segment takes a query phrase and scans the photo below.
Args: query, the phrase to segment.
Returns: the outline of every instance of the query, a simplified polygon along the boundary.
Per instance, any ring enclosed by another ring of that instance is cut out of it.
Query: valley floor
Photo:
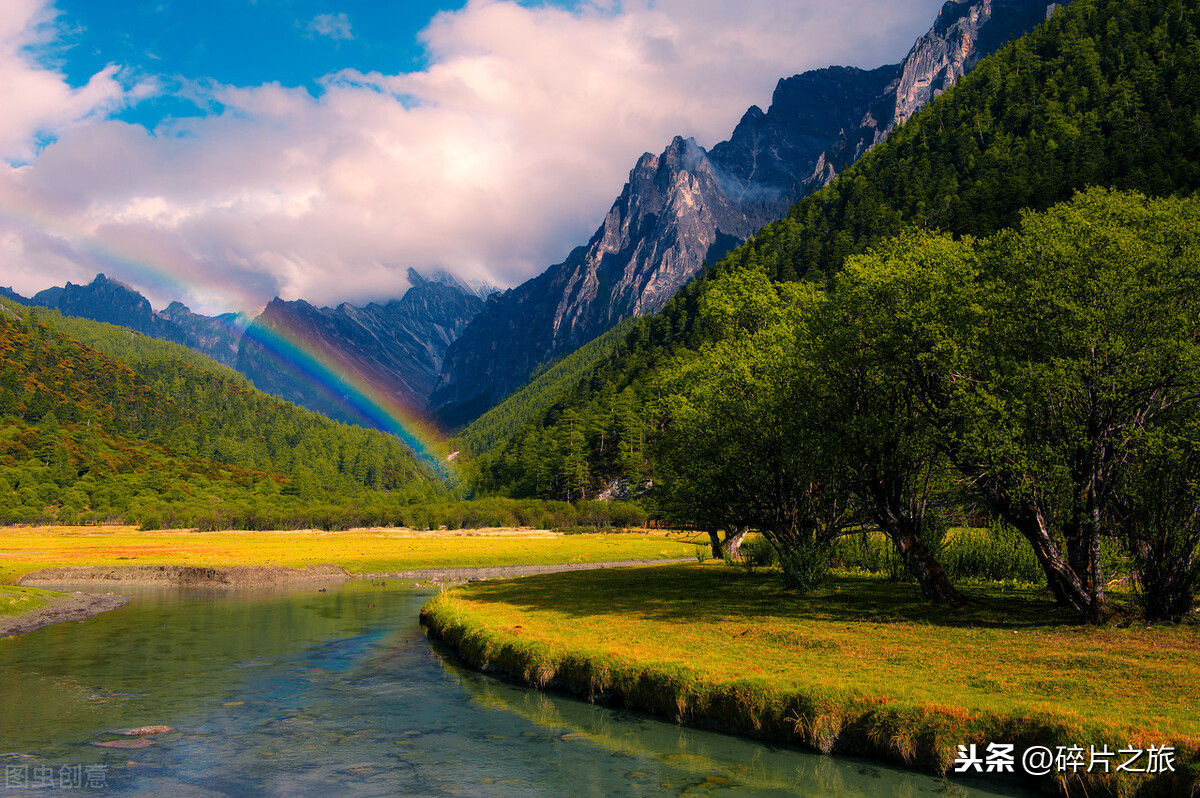
[[[351,576],[415,580],[431,584],[670,560],[691,556],[694,546],[689,535],[661,532],[565,535],[546,530],[504,529],[422,531],[386,528],[327,532],[316,530],[262,532],[167,530],[143,531],[131,525],[76,527],[0,527],[0,637],[27,632],[54,623],[81,619],[121,605],[125,600],[108,594],[56,592],[35,587],[68,585],[104,589],[127,585],[172,585],[226,588],[268,587],[297,582],[337,581]]]
[[[1149,784],[1149,777],[1121,774],[1122,785],[1084,767],[1057,780],[1073,794],[1105,794],[1108,789],[1142,790],[1141,794],[1188,794],[1200,769],[1200,717],[1195,710],[1195,685],[1200,683],[1200,617],[1178,626],[1086,627],[1060,611],[1040,591],[998,587],[969,590],[971,604],[950,610],[927,605],[909,585],[842,572],[825,588],[803,596],[783,590],[778,575],[709,563],[567,574],[469,586],[438,595],[423,611],[424,624],[468,665],[527,684],[570,691],[593,700],[617,703],[690,723],[831,752],[874,756],[939,774],[951,769],[960,744],[1013,743],[1019,753],[1030,746],[1135,748],[1174,746],[1176,772]]]
[[[381,528],[334,531],[307,530],[270,532],[165,530],[141,531],[132,526],[92,526],[84,527],[0,527],[0,584],[11,584],[38,570],[63,567],[174,566],[221,569],[248,566],[278,566],[303,569],[320,565],[334,566],[352,575],[383,574],[423,570],[528,565],[591,564],[628,560],[665,560],[692,557],[696,535],[657,531],[601,534],[561,534],[546,530],[506,529],[419,531],[395,528]]]

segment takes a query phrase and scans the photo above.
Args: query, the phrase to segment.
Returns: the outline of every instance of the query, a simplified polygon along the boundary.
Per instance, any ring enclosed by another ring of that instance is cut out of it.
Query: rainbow
[[[274,323],[249,326],[245,332],[245,340],[256,345],[269,356],[272,362],[306,384],[318,390],[328,400],[365,426],[375,428],[398,437],[419,457],[431,465],[444,477],[454,477],[453,462],[446,459],[448,448],[444,439],[433,425],[364,376],[344,367],[320,342],[306,338],[301,331]]]
[[[366,377],[342,366],[326,347],[285,326],[250,325],[250,318],[240,313],[231,320],[221,319],[236,335],[247,335],[272,360],[273,364],[314,389],[361,424],[394,435],[444,479],[456,478],[454,463],[446,458],[450,447],[434,425]],[[66,227],[56,216],[0,199],[0,227],[15,227],[72,249],[72,259],[115,278],[153,289],[160,296],[184,297],[199,295],[224,306],[245,307],[256,301],[247,294],[213,279],[210,267],[165,248],[158,248],[144,239],[116,245],[102,241],[93,234]],[[191,282],[181,279],[179,275],[196,275]]]

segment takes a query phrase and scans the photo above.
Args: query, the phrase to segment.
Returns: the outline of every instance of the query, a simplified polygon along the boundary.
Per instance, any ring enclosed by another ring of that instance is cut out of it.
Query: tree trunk
[[[710,540],[710,544],[712,551],[713,559],[721,559],[723,555],[722,545],[718,530],[714,528],[711,528],[707,530]]]
[[[740,549],[749,531],[749,527],[737,527],[733,532],[727,531],[726,535],[725,544],[731,558],[736,559],[740,556]]]
[[[904,524],[898,523],[889,523],[885,529],[904,561],[909,571],[917,581],[924,597],[931,602],[942,604],[956,604],[966,602],[965,597],[955,589],[946,573],[915,530]]]
[[[956,604],[966,602],[965,596],[959,593],[922,538],[921,532],[927,523],[923,505],[912,506],[907,504],[898,488],[903,483],[895,479],[880,479],[871,483],[867,495],[875,522],[890,538],[910,573],[917,581],[923,596],[929,601],[940,604]]]
[[[1079,614],[1094,621],[1098,620],[1095,613],[1100,610],[1084,583],[1077,575],[1057,544],[1046,523],[1044,516],[1039,510],[1019,507],[1003,496],[990,494],[989,499],[1001,517],[1023,535],[1031,544],[1046,577],[1048,586],[1058,602],[1070,607]]]
[[[1106,614],[1105,586],[1101,550],[1101,526],[1098,508],[1093,508],[1090,528],[1091,564],[1090,581],[1092,586],[1091,593],[1092,601],[1091,610],[1092,622],[1101,622]]]
[[[1067,557],[1070,566],[1086,592],[1091,593],[1095,587],[1092,581],[1092,564],[1091,559],[1092,549],[1087,531],[1087,525],[1076,522],[1071,522],[1063,526],[1062,533],[1066,543]]]

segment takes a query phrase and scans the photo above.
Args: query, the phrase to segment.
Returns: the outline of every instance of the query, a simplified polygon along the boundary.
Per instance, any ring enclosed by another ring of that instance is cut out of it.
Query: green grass
[[[20,615],[45,606],[51,598],[67,596],[62,592],[4,585],[0,585],[0,616],[13,616]]]
[[[1200,730],[1194,687],[1200,683],[1200,622],[1174,627],[1083,627],[1036,589],[969,590],[971,604],[948,610],[923,603],[909,586],[870,576],[837,574],[828,587],[802,596],[784,591],[777,575],[708,564],[574,573],[468,586],[439,595],[423,611],[424,622],[473,666],[498,671],[525,683],[554,686],[687,721],[717,725],[734,732],[805,745],[826,752],[867,754],[944,774],[961,743],[1013,742],[1018,745],[1175,744],[1196,775]]]

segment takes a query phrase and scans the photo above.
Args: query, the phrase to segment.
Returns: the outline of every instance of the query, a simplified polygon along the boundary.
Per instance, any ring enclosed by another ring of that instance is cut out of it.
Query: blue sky
[[[80,87],[109,63],[117,62],[142,75],[158,75],[169,83],[175,78],[208,79],[241,87],[277,81],[287,86],[304,86],[316,95],[323,91],[318,78],[347,67],[366,72],[412,72],[427,66],[427,54],[417,35],[439,11],[461,10],[464,2],[347,0],[334,3],[311,0],[141,0],[126,2],[87,0],[58,0],[59,22],[65,33],[43,57],[60,62],[69,85]],[[186,98],[170,92],[122,111],[119,117],[152,127],[165,116],[196,115],[209,112]]]
[[[558,2],[387,0],[6,0],[0,29],[0,280],[27,294],[103,272],[143,289],[157,308],[176,298],[203,312],[257,311],[274,295],[326,303],[385,300],[404,293],[409,266],[509,287],[534,276],[585,241],[599,225],[640,154],[661,151],[675,135],[692,136],[706,148],[727,137],[750,104],[766,107],[778,79],[833,63],[872,67],[899,60],[936,17],[942,0],[582,0]]]

